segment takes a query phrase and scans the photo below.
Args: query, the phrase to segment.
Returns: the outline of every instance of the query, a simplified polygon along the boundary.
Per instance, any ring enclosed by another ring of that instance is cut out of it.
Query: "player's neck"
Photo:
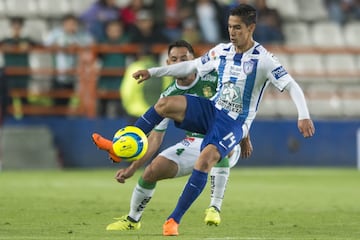
[[[247,51],[252,48],[254,44],[254,40],[250,40],[252,41],[249,41],[245,44],[241,46],[235,46],[235,49],[236,53],[243,53]]]
[[[196,74],[191,74],[193,75],[183,78],[177,78],[176,81],[177,79],[177,84],[180,86],[187,87],[185,86],[190,86],[192,84],[196,77]]]

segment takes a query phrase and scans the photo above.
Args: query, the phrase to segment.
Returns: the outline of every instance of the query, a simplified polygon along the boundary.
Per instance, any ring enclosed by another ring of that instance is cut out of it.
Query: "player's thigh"
[[[162,98],[160,98],[154,106],[156,110],[161,116],[173,119],[175,121],[180,122],[184,119],[186,107],[186,99],[183,95],[180,95],[176,96],[170,96]]]
[[[180,142],[166,149],[159,154],[163,156],[177,164],[178,170],[175,177],[179,177],[183,176],[188,175],[193,171],[194,165],[200,154],[200,147],[202,140],[202,138],[187,137]]]
[[[178,168],[177,164],[163,156],[159,155],[146,167],[142,176],[145,181],[150,182],[155,182],[164,179],[172,178],[175,177],[177,172],[178,172]]]
[[[186,100],[187,104],[184,118],[182,122],[175,122],[175,125],[180,128],[193,132],[205,134],[211,129],[213,124],[216,117],[216,109],[213,103],[208,99],[191,95],[185,95]]]

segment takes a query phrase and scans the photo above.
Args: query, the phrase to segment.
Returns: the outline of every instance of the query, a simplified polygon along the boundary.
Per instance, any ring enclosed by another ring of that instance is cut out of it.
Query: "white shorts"
[[[160,155],[174,162],[178,165],[178,171],[175,177],[179,177],[191,174],[194,167],[194,165],[200,154],[200,147],[203,139],[194,137],[187,137],[180,142],[164,150],[158,155]],[[235,166],[240,156],[240,145],[235,145],[234,152],[230,158],[229,163],[230,167]]]

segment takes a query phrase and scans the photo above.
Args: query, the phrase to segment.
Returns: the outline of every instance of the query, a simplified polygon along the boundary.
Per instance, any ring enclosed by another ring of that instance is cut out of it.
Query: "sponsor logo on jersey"
[[[242,113],[242,103],[241,99],[240,88],[233,83],[229,82],[225,83],[223,88],[220,93],[220,97],[217,100],[216,104],[221,107],[229,111],[238,113]]]
[[[201,61],[203,65],[204,64],[210,61],[209,53],[207,53],[201,57]]]
[[[246,75],[248,75],[253,71],[254,67],[254,62],[251,60],[244,62],[243,65],[243,70]]]
[[[195,141],[195,138],[193,137],[186,137],[186,138],[182,140],[182,144],[185,146],[189,146],[191,143]]]
[[[287,72],[283,67],[284,66],[280,66],[278,67],[272,71],[272,74],[277,80],[288,73]]]
[[[230,76],[233,77],[237,78],[238,77],[242,74],[242,68],[240,66],[232,65],[230,67]]]

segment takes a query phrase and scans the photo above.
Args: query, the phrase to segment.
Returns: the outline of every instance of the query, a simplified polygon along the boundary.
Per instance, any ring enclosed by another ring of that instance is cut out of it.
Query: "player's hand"
[[[130,166],[129,167],[124,169],[120,169],[116,172],[115,179],[120,183],[125,183],[125,180],[133,176],[136,170],[137,169],[135,169]]]
[[[303,120],[298,120],[298,127],[300,132],[305,138],[312,137],[315,133],[315,128],[312,120],[310,119],[301,119]]]
[[[248,134],[247,136],[240,141],[241,153],[241,158],[249,158],[251,155],[253,151],[253,147],[250,139],[250,135]]]
[[[150,78],[151,77],[149,71],[147,70],[140,70],[136,72],[132,75],[134,79],[136,79],[138,83],[140,83]]]

